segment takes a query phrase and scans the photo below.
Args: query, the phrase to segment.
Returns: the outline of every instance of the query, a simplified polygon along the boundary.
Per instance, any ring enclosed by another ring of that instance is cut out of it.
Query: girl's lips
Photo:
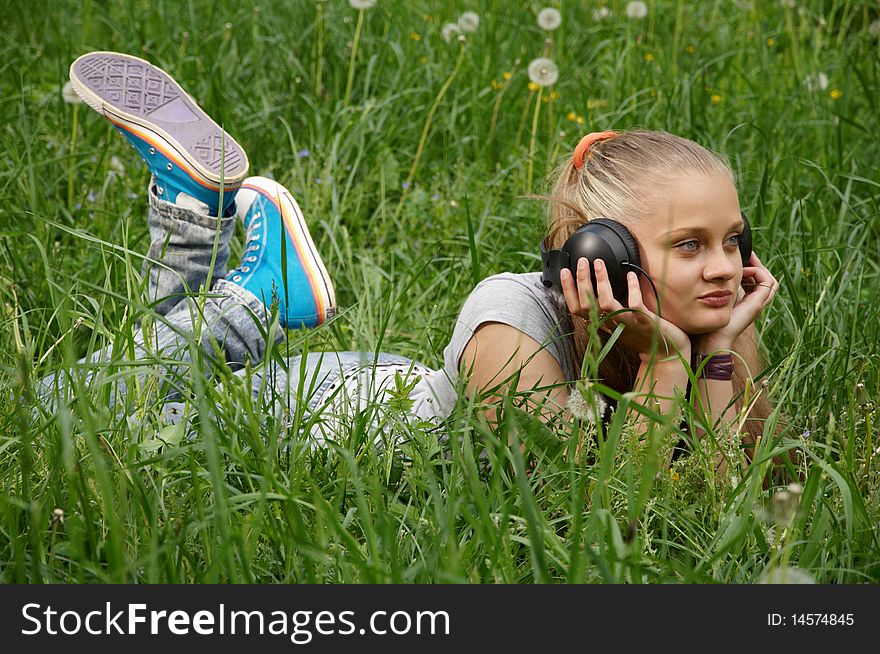
[[[732,294],[726,294],[724,295],[716,295],[701,297],[697,299],[710,307],[724,307],[728,305],[732,297]]]

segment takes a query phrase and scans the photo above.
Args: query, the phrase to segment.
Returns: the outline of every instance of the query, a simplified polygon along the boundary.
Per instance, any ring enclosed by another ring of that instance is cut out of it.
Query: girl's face
[[[633,222],[631,229],[639,244],[643,267],[655,283],[661,300],[662,316],[690,335],[703,334],[727,326],[742,278],[742,263],[738,242],[743,226],[737,194],[731,180],[721,173],[713,174],[693,173],[662,182],[648,216]],[[646,307],[656,313],[657,303],[649,283],[640,275],[641,291]],[[713,300],[705,299],[710,294],[717,294]]]

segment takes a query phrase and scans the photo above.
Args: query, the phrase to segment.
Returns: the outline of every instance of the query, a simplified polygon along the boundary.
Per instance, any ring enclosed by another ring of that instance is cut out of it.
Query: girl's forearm
[[[636,399],[662,414],[666,414],[676,409],[676,392],[686,393],[688,381],[687,371],[681,361],[677,358],[663,361],[656,361],[650,364],[643,361],[640,366],[634,390]],[[640,434],[645,434],[648,428],[649,420],[639,414],[635,421],[636,431]]]
[[[723,424],[734,424],[737,418],[737,411],[735,405],[732,401],[733,395],[733,385],[731,380],[726,381],[700,378],[697,382],[697,391],[694,395],[698,411],[705,414],[707,424],[719,427]],[[720,451],[716,457],[716,469],[720,475],[725,473],[727,462]],[[700,437],[705,436],[705,431],[698,428],[697,432]]]
[[[693,403],[699,415],[705,415],[706,425],[710,425],[719,433],[723,433],[722,425],[735,425],[738,418],[738,414],[735,404],[732,400],[734,393],[732,380],[705,379],[701,377],[697,379],[696,388],[692,394]],[[694,343],[694,351],[707,354],[718,352],[726,352],[737,351],[733,343],[709,339],[702,339]],[[723,452],[725,448],[721,448],[716,457],[716,469],[720,475],[725,472],[727,465]],[[697,435],[702,438],[705,434],[705,430],[697,428]]]

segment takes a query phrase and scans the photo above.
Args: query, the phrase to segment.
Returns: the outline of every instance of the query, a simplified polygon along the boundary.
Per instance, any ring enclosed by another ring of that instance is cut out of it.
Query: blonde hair
[[[555,172],[556,181],[549,199],[548,232],[544,243],[548,250],[560,248],[573,233],[586,222],[595,218],[609,218],[629,226],[648,212],[659,182],[676,177],[684,173],[723,174],[735,183],[735,175],[726,162],[717,154],[690,140],[664,132],[635,129],[619,133],[610,139],[594,142],[590,147],[580,168],[574,166],[570,154]],[[622,393],[632,391],[640,364],[639,354],[616,344],[599,365],[599,374],[605,384]],[[736,364],[733,381],[737,409],[742,409],[743,393],[749,375],[757,375],[764,367],[757,346],[754,330],[750,328],[737,342],[734,349],[745,360]],[[753,403],[745,426],[744,443],[752,446],[763,432],[763,424],[772,409],[764,396]],[[585,320],[573,319],[574,369],[580,371],[589,343],[589,329]],[[599,331],[603,344],[608,335]]]

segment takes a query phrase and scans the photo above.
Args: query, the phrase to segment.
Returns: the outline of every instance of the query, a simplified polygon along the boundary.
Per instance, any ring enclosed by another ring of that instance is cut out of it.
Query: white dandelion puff
[[[349,0],[349,4],[350,4],[352,8],[360,10],[370,9],[376,6],[377,0]]]
[[[876,38],[880,37],[880,19],[878,19],[869,24],[868,31],[872,37]]]
[[[479,15],[472,11],[466,11],[458,18],[458,26],[462,32],[472,32],[476,31],[479,25],[480,21]]]
[[[63,85],[61,93],[64,102],[68,104],[80,104],[84,102],[74,90],[72,82],[68,81]]]
[[[797,4],[796,0],[780,0],[780,5],[786,8],[793,9],[797,6]]]
[[[594,424],[601,420],[607,408],[607,405],[602,396],[596,393],[592,393],[593,402],[588,402],[579,388],[572,388],[567,403],[567,408],[570,414],[577,419],[589,422]]]
[[[646,3],[640,0],[635,0],[628,3],[626,7],[626,14],[629,19],[642,19],[647,16],[648,10]]]
[[[530,80],[536,84],[545,87],[553,85],[558,79],[558,68],[556,64],[548,58],[541,57],[533,60],[528,67],[528,75]]]
[[[64,513],[63,509],[59,508],[55,508],[50,519],[50,528],[60,523],[63,524],[64,520]]]
[[[453,37],[457,36],[461,31],[457,23],[446,23],[441,29],[441,35],[443,39],[447,42],[451,41]]]
[[[800,497],[800,488],[797,484],[794,493],[789,490],[779,491],[773,494],[769,508],[769,518],[775,524],[785,527],[791,526],[798,512]]]
[[[812,575],[800,568],[794,566],[782,565],[778,565],[764,570],[758,580],[757,584],[815,584],[815,580]]]
[[[807,75],[804,79],[804,86],[809,92],[822,91],[827,90],[829,83],[829,77],[823,72]]]
[[[558,28],[561,24],[562,19],[560,13],[557,9],[548,7],[541,10],[537,16],[537,22],[540,28],[547,31],[552,31]]]
[[[611,13],[610,9],[606,6],[602,6],[593,10],[592,15],[594,21],[598,22],[603,20],[609,17]]]

